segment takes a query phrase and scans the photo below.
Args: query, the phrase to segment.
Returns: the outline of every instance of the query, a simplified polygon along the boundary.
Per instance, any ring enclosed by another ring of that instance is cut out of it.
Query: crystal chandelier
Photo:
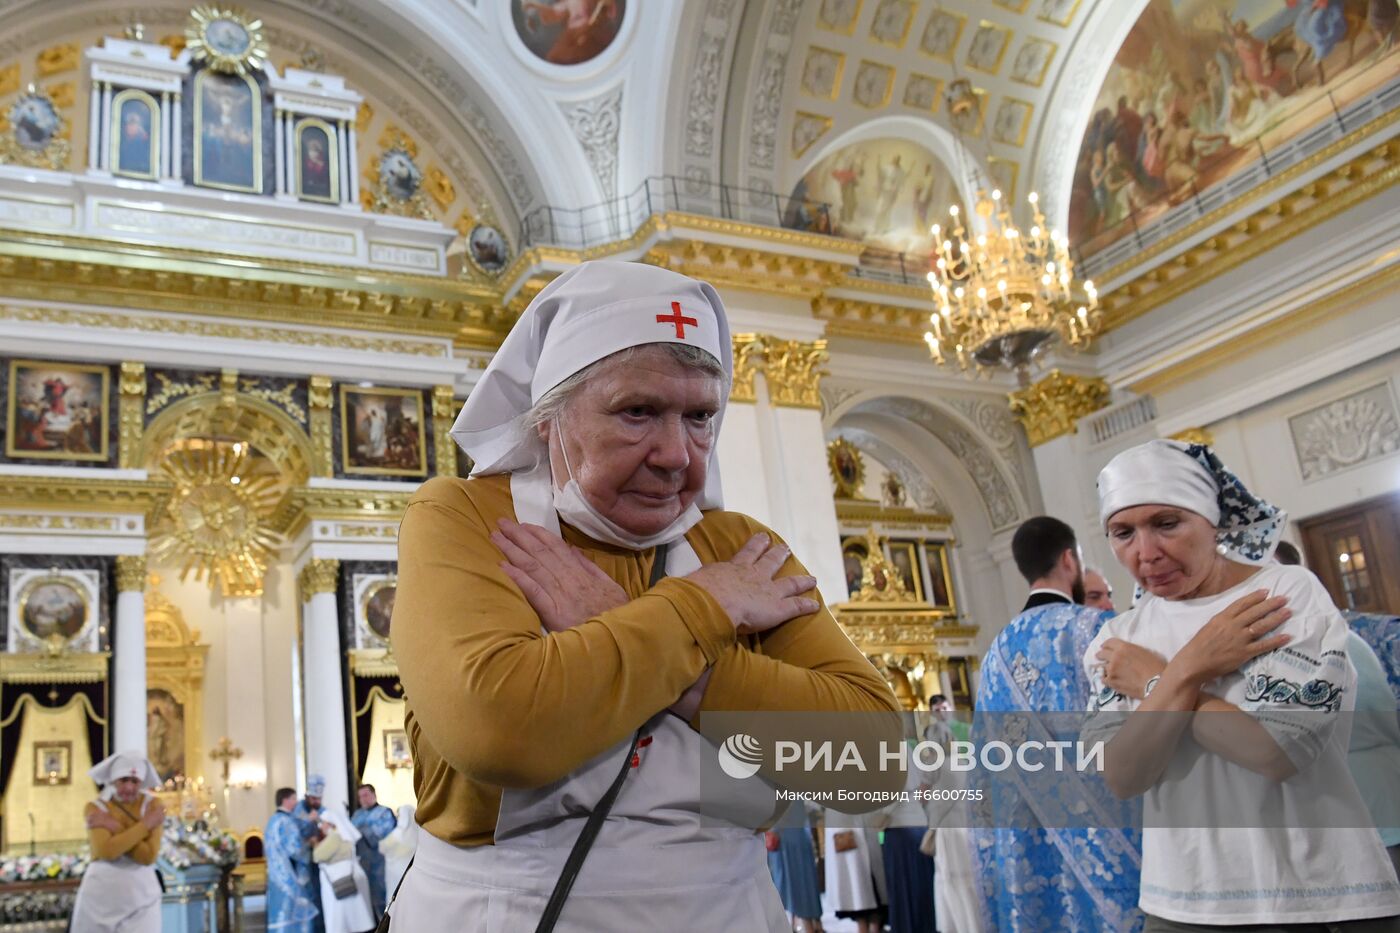
[[[1030,384],[1029,366],[1058,339],[1077,349],[1084,349],[1101,329],[1102,319],[1093,282],[1084,280],[1082,297],[1076,294],[1067,236],[1048,228],[1035,193],[1029,195],[1033,224],[1024,234],[1014,222],[999,190],[979,193],[976,211],[983,220],[978,233],[969,232],[957,205],[951,206],[949,230],[933,225],[934,251],[929,279],[937,306],[925,338],[932,356],[939,364],[954,359],[962,370],[1002,368],[1015,371],[1022,386]]]

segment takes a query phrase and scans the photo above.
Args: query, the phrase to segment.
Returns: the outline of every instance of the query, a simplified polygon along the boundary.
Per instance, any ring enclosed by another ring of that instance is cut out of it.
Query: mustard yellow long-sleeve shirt
[[[436,837],[462,846],[492,843],[502,788],[542,786],[558,779],[631,734],[651,716],[671,705],[710,666],[712,674],[699,711],[897,711],[897,702],[883,679],[849,640],[825,606],[757,636],[738,636],[724,610],[703,588],[683,578],[668,578],[647,590],[654,550],[632,551],[598,543],[565,525],[563,534],[622,587],[633,600],[560,634],[542,634],[540,618],[499,566],[504,556],[489,539],[500,518],[515,518],[507,475],[470,479],[438,478],[425,483],[411,500],[400,529],[397,597],[390,634],[408,704],[406,723],[413,751],[419,823]],[[703,564],[730,559],[754,533],[770,531],[741,513],[711,511],[685,536]],[[796,558],[787,559],[780,576],[806,573]]]
[[[106,829],[95,827],[89,829],[89,842],[92,859],[115,860],[127,854],[140,865],[152,865],[158,857],[162,835],[162,826],[148,828],[140,819],[140,800],[128,806],[115,801],[109,801],[101,809],[97,803],[89,803],[85,809],[85,817],[103,809],[124,827],[121,831],[114,833]]]

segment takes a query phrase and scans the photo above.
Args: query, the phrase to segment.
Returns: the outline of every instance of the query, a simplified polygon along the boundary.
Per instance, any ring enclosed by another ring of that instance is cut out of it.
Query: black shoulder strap
[[[582,865],[614,804],[626,779],[641,736],[640,727],[634,735],[619,772],[608,789],[590,814],[571,850],[536,929],[536,933],[552,933]],[[666,562],[668,546],[664,544],[656,547],[648,587],[654,586],[666,576]]]

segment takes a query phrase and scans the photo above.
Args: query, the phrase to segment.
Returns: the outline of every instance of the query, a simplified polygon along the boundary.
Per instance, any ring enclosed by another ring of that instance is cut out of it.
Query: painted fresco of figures
[[[107,442],[109,370],[105,367],[16,360],[11,362],[10,392],[7,416],[6,455],[10,457],[101,461],[107,459]]]
[[[1080,145],[1068,230],[1085,255],[1096,252],[1171,208],[1257,161],[1260,151],[1275,149],[1323,120],[1335,119],[1333,106],[1344,108],[1385,84],[1396,71],[1397,0],[1151,0],[1130,32],[1098,94],[1095,111]]]
[[[297,193],[299,197],[330,201],[335,201],[337,193],[333,182],[332,167],[332,138],[324,127],[314,124],[303,124],[298,130],[298,188]]]
[[[421,393],[411,390],[342,386],[342,459],[346,472],[383,475],[426,476],[425,434],[423,422]]]
[[[156,174],[157,156],[158,120],[151,101],[139,93],[131,93],[129,97],[120,94],[112,129],[115,153],[112,161],[112,171],[117,174],[145,178],[154,178]]]
[[[206,71],[197,76],[196,119],[198,141],[196,150],[195,184],[260,193],[262,187],[260,150],[261,101],[254,82],[249,78]]]
[[[167,690],[151,687],[147,692],[147,738],[148,756],[163,782],[185,772],[185,749],[184,740],[185,726],[183,705]]]
[[[604,51],[616,38],[625,14],[626,0],[512,0],[512,17],[517,35],[532,53],[547,62],[558,65],[571,65],[589,61]]]
[[[928,225],[946,216],[949,205],[961,203],[951,176],[936,156],[918,144],[902,139],[879,139],[856,143],[822,157],[805,172],[792,189],[783,217],[784,226],[834,234],[860,240],[883,250],[926,254],[932,247]]]

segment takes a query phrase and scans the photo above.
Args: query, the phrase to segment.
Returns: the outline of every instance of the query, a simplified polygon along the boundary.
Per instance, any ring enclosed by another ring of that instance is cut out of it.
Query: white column
[[[274,129],[275,143],[274,150],[277,155],[274,176],[275,174],[276,195],[282,195],[288,190],[287,175],[289,167],[281,156],[284,151],[284,116],[282,111],[278,110],[274,120]]]
[[[263,658],[263,601],[261,597],[225,598],[223,605],[226,627],[225,660],[226,720],[223,733],[243,752],[242,763],[264,760],[267,741],[264,717],[248,707],[250,698],[266,697]],[[255,795],[232,789],[228,797],[230,811],[227,815],[228,823],[237,826],[256,825],[267,817],[260,812],[262,801]],[[239,761],[231,765],[230,781],[238,780]],[[220,736],[209,736],[207,743],[212,746]],[[210,771],[215,778],[221,778],[221,769]]]
[[[101,112],[98,126],[99,134],[99,167],[105,170],[110,170],[110,143],[109,136],[111,116],[112,89],[110,83],[103,82],[102,89]]]
[[[100,82],[93,81],[91,87],[90,110],[88,125],[88,142],[89,146],[88,161],[88,168],[93,169],[99,168],[98,158],[100,139],[101,113],[101,101]]]
[[[341,179],[337,196],[342,204],[348,201],[349,186],[344,179],[349,163],[348,130],[346,120],[337,120],[337,143],[339,155],[338,172]]]
[[[283,156],[287,182],[287,189],[286,193],[288,197],[295,197],[296,192],[295,187],[295,116],[289,112],[285,118]]]
[[[348,774],[345,727],[345,703],[341,672],[341,645],[336,593],[339,561],[312,558],[302,570],[303,625],[302,636],[302,670],[305,698],[305,741],[308,773],[324,775],[327,783],[324,799],[329,804],[349,804]]]
[[[1131,592],[1131,581],[1116,560],[1098,521],[1098,503],[1096,485],[1098,468],[1092,464],[1080,449],[1081,434],[1065,434],[1036,446],[1032,450],[1046,513],[1064,521],[1073,528],[1081,546],[1085,562],[1103,570],[1118,592]]]
[[[351,206],[359,205],[358,176],[357,136],[355,123],[351,120],[348,124],[348,140],[349,162],[348,167],[343,172],[343,187],[347,192],[347,204]]]
[[[146,644],[144,590],[146,579],[146,558],[142,555],[125,555],[116,558],[117,598],[114,632],[113,711],[113,751],[138,751],[144,755],[147,749],[146,710]]]
[[[182,143],[183,135],[181,109],[181,93],[174,93],[172,125],[172,177],[183,181]]]
[[[173,174],[171,168],[171,150],[170,141],[172,137],[171,122],[170,92],[166,91],[161,94],[160,168],[157,174],[162,178],[168,178]]]

